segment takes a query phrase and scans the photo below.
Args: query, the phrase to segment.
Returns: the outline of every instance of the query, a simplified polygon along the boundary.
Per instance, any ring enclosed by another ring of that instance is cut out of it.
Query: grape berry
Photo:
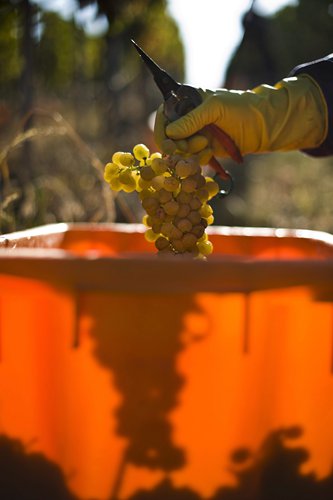
[[[148,148],[143,144],[137,144],[133,149],[133,154],[128,152],[117,152],[113,154],[111,162],[105,165],[104,178],[112,190],[130,192],[137,191],[146,214],[142,221],[147,228],[145,235],[146,240],[154,243],[159,254],[190,254],[197,258],[203,258],[212,253],[213,247],[206,233],[207,226],[213,223],[214,219],[212,208],[207,202],[219,192],[219,186],[212,178],[202,175],[198,156],[170,155],[163,156],[158,152],[151,154]]]

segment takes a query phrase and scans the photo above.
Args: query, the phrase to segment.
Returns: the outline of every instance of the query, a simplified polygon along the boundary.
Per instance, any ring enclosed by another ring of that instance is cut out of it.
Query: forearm
[[[331,54],[326,57],[315,61],[300,65],[293,69],[289,76],[298,76],[303,74],[309,76],[316,83],[322,94],[322,95],[326,102],[327,110],[327,115],[325,118],[327,121],[326,125],[327,131],[326,137],[322,143],[318,147],[310,149],[303,149],[308,155],[319,157],[333,155],[333,54]]]

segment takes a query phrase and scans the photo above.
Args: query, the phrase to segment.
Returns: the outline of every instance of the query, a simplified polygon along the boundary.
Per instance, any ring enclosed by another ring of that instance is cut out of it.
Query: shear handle
[[[224,131],[218,127],[214,124],[211,124],[205,127],[219,142],[233,160],[238,163],[243,163],[243,158],[241,154],[239,149],[231,137]]]

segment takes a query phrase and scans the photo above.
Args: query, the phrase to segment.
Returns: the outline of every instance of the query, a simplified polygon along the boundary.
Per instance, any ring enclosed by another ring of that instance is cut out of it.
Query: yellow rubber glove
[[[221,128],[234,140],[242,155],[274,151],[284,151],[317,148],[324,140],[328,131],[328,113],[325,99],[319,86],[309,75],[302,75],[295,77],[287,78],[279,82],[275,86],[261,85],[250,91],[238,91],[222,89],[214,91],[200,91],[204,101],[196,108],[176,121],[169,123],[163,113],[163,106],[159,108],[156,117],[154,133],[156,143],[163,152],[169,153],[171,149],[192,152],[199,152],[191,150],[191,143],[195,145],[201,144],[200,154],[205,162],[212,155],[219,157],[226,157],[227,153],[216,139],[205,132],[200,132],[199,142],[196,134],[207,125],[214,124]]]

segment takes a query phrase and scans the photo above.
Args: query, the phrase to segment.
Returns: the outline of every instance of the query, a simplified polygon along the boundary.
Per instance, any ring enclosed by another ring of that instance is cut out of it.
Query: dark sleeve
[[[308,74],[318,83],[326,100],[328,111],[328,133],[326,138],[322,144],[317,148],[304,150],[309,155],[317,157],[321,157],[333,155],[333,53],[324,58],[300,65],[293,69],[289,76],[296,76],[302,74]]]

